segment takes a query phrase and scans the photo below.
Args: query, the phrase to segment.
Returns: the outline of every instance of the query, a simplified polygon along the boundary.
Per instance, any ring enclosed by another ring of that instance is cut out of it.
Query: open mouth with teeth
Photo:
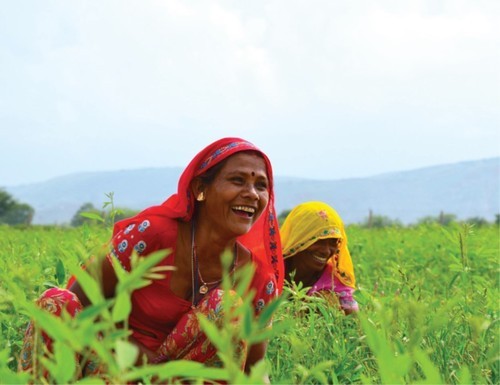
[[[329,260],[330,256],[326,257],[316,254],[312,254],[311,257],[314,260],[319,263],[325,263]]]
[[[254,207],[246,206],[235,206],[231,208],[237,215],[242,216],[248,218],[252,218],[255,214],[256,210]]]

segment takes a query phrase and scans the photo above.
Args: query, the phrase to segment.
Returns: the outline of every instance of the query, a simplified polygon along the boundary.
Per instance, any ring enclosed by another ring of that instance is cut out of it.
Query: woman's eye
[[[267,190],[268,188],[268,184],[265,182],[260,182],[256,183],[256,185],[257,189],[262,190]]]
[[[244,182],[243,178],[241,177],[235,177],[231,178],[231,181],[236,184],[243,184]]]

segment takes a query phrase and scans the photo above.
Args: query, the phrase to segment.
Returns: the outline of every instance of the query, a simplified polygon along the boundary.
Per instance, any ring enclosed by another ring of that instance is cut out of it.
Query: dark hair
[[[242,153],[253,154],[263,158],[262,154],[260,152],[253,150],[245,150],[231,155],[219,163],[209,169],[205,172],[198,176],[202,183],[207,186],[210,185],[217,176],[228,160],[230,158],[234,155]]]
[[[197,178],[199,178],[204,185],[210,185],[224,166],[229,158],[227,158],[222,161],[198,176]]]

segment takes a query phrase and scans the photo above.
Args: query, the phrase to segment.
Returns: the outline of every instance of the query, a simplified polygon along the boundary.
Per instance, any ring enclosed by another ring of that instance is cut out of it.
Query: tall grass
[[[150,254],[146,259],[132,255],[131,273],[117,268],[118,280],[115,298],[105,299],[94,275],[79,265],[91,259],[103,257],[101,238],[96,238],[94,247],[87,247],[89,229],[84,228],[81,233],[67,233],[78,236],[83,235],[82,244],[76,239],[73,245],[73,258],[59,247],[70,246],[56,240],[62,232],[43,229],[49,233],[51,253],[44,252],[44,262],[36,264],[36,268],[31,270],[28,263],[9,263],[0,270],[2,298],[0,302],[2,331],[0,343],[5,347],[0,353],[0,383],[46,383],[126,383],[133,382],[148,383],[155,382],[180,383],[184,380],[200,383],[216,381],[226,381],[230,383],[249,383],[262,382],[268,370],[264,363],[255,367],[250,374],[244,373],[234,346],[235,340],[244,339],[250,343],[259,341],[270,332],[264,330],[280,301],[274,301],[258,318],[254,319],[250,297],[242,299],[253,273],[244,269],[238,272],[235,299],[231,295],[225,296],[224,316],[219,329],[206,319],[200,319],[205,331],[219,350],[219,355],[224,365],[220,368],[209,368],[199,363],[188,361],[175,361],[157,365],[134,365],[139,357],[138,348],[128,341],[127,320],[131,310],[131,293],[135,290],[149,284],[152,279],[160,279],[165,268],[155,267],[165,256],[165,251]],[[72,318],[64,312],[60,318],[38,308],[32,301],[46,288],[65,283],[69,273],[74,274],[92,304]],[[32,373],[15,373],[22,345],[22,335],[28,320],[34,320],[36,327],[33,355],[36,359]],[[36,230],[20,230],[0,228],[5,235],[6,244],[14,245]],[[103,369],[101,374],[81,379],[83,364],[92,360]],[[46,352],[40,338],[42,329],[53,341],[53,353]],[[37,282],[29,282],[29,276],[41,273],[44,278]],[[227,273],[222,286],[229,293],[229,279]],[[53,253],[61,256],[55,258],[47,256]],[[117,327],[118,323],[125,323],[125,328]],[[226,269],[229,272],[229,263],[225,263]],[[9,275],[12,268],[17,273]],[[30,258],[27,250],[26,259]]]
[[[499,228],[495,226],[476,230],[468,225],[445,228],[436,225],[410,228],[363,229],[351,226],[348,230],[351,251],[359,286],[356,296],[361,307],[360,315],[345,317],[332,309],[321,299],[313,299],[305,306],[304,292],[296,287],[289,291],[289,302],[276,314],[276,319],[293,319],[294,323],[286,333],[276,337],[271,344],[267,357],[273,362],[273,383],[329,383],[440,384],[499,383],[499,260]]]
[[[193,381],[222,379],[232,383],[260,383],[268,370],[272,383],[331,383],[438,384],[499,383],[499,230],[498,226],[480,227],[426,225],[408,228],[364,229],[351,225],[347,230],[359,289],[355,295],[362,309],[357,316],[345,316],[319,298],[308,298],[300,285],[287,288],[281,301],[272,304],[257,321],[252,319],[249,299],[228,308],[226,323],[218,330],[202,319],[208,336],[220,350],[223,368],[206,368],[196,363],[180,361],[159,365],[133,366],[138,351],[126,341],[126,333],[115,327],[116,321],[127,319],[130,291],[162,272],[152,270],[156,257],[137,263],[131,274],[121,275],[118,296],[112,301],[102,299],[93,278],[78,267],[93,255],[100,255],[110,235],[109,227],[85,227],[75,229],[49,228],[0,228],[0,383],[22,383],[44,381],[40,376],[16,372],[24,330],[29,319],[33,319],[56,340],[54,355],[40,359],[49,367],[51,383],[77,382],[74,352],[97,356],[107,368],[108,378],[81,379],[80,383],[105,381],[119,383],[135,380],[144,383],[160,379],[173,381],[188,377]],[[75,319],[56,320],[33,306],[33,301],[48,287],[65,285],[70,274],[77,274],[93,304]],[[233,348],[237,337],[256,342],[263,338],[270,338],[266,360],[249,375],[242,373]],[[273,314],[273,330],[263,328]],[[234,317],[241,319],[239,328],[234,328]],[[245,282],[244,278],[238,290],[242,292]]]

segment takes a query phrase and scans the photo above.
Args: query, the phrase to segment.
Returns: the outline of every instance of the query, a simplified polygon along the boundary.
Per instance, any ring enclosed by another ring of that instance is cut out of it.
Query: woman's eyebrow
[[[261,174],[252,170],[237,170],[233,171],[229,171],[227,174],[228,176],[239,175],[248,175],[255,176],[259,178],[268,180],[268,177],[266,173],[265,172]]]

